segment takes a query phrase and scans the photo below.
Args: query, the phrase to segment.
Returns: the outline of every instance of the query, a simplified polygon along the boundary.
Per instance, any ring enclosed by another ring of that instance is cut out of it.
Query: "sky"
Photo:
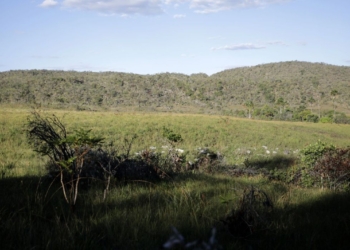
[[[328,64],[350,66],[350,0],[344,0],[127,0],[0,0],[0,71],[23,69],[67,70],[100,72],[107,71],[123,72],[139,74],[153,74],[166,72],[187,74],[200,73],[213,74],[227,69],[275,62],[292,61],[322,62]]]

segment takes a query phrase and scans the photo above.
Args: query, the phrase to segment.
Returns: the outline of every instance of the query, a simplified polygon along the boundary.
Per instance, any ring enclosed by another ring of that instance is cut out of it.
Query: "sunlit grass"
[[[260,121],[222,116],[206,115],[141,113],[86,112],[54,110],[41,111],[48,115],[56,114],[66,126],[68,131],[73,131],[78,128],[91,129],[94,135],[104,137],[106,142],[112,141],[122,152],[125,139],[137,134],[137,139],[133,142],[132,153],[154,146],[159,150],[166,142],[162,133],[164,126],[181,135],[184,140],[176,146],[186,151],[188,160],[193,160],[197,154],[197,149],[207,147],[214,151],[223,154],[227,165],[241,164],[247,158],[256,155],[267,155],[267,150],[271,154],[297,154],[298,150],[319,140],[341,146],[349,146],[350,138],[350,132],[349,125],[329,124],[320,124],[293,122],[269,121]],[[45,159],[40,158],[28,145],[25,130],[26,120],[32,110],[27,109],[1,108],[0,113],[0,168],[11,168],[11,173],[17,175],[33,174],[37,171],[42,172]]]

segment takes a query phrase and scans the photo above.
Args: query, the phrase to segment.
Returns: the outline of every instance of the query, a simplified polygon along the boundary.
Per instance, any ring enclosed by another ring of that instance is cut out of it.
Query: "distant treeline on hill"
[[[350,67],[295,61],[291,61],[225,70],[210,76],[202,73],[189,75],[174,73],[165,73],[150,75],[141,75],[128,73],[108,72],[88,72],[37,70],[20,70],[0,72],[0,103],[55,108],[85,110],[98,110],[102,109],[144,111],[202,113],[239,116],[260,119],[267,119],[332,122],[348,123],[348,119],[344,113],[350,113]]]

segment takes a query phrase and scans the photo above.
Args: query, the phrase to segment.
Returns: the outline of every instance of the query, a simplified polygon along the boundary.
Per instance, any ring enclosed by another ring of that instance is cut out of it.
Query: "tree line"
[[[5,104],[36,105],[42,107],[84,110],[97,110],[101,109],[167,112],[180,112],[236,115],[259,119],[275,119],[313,121],[339,120],[339,116],[344,117],[350,110],[350,67],[294,61],[289,62],[273,63],[227,70],[209,76],[203,73],[188,75],[176,73],[163,73],[151,75],[144,75],[116,72],[88,72],[37,70],[20,70],[0,72],[0,103]]]

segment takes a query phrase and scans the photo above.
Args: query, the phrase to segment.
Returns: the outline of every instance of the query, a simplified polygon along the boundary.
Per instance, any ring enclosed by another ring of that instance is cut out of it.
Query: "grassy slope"
[[[275,151],[278,155],[287,152],[291,153],[319,140],[325,141],[340,146],[346,146],[350,144],[350,130],[348,125],[303,123],[295,122],[282,122],[260,121],[220,116],[174,114],[117,113],[105,112],[45,111],[49,116],[53,113],[62,118],[63,123],[67,126],[68,132],[80,127],[92,130],[93,134],[105,137],[107,141],[114,141],[116,145],[123,145],[123,138],[130,138],[134,134],[139,135],[132,147],[133,152],[155,146],[160,150],[165,143],[162,134],[163,126],[171,129],[175,132],[181,134],[184,140],[177,146],[188,152],[188,159],[192,161],[198,147],[208,147],[213,150],[222,153],[225,157],[227,164],[241,164],[246,157],[259,154],[267,155],[262,146],[267,146],[271,154]],[[19,174],[26,174],[35,173],[35,168],[38,162],[36,154],[28,147],[24,131],[24,125],[31,110],[17,109],[1,109],[0,114],[0,163],[0,167],[14,167]],[[249,149],[250,154],[246,153]]]
[[[246,178],[231,178],[226,176],[190,175],[180,176],[168,182],[153,184],[142,184],[138,183],[122,184],[114,183],[106,201],[102,200],[103,187],[98,184],[89,191],[81,191],[76,214],[71,214],[62,196],[59,186],[54,185],[48,188],[50,183],[38,177],[42,171],[43,161],[34,154],[28,146],[22,129],[30,110],[1,109],[0,114],[0,150],[1,170],[6,170],[6,177],[0,179],[0,236],[2,249],[157,249],[171,234],[170,225],[174,226],[190,240],[197,239],[206,239],[212,226],[218,227],[218,239],[225,249],[245,249],[251,245],[254,249],[348,249],[350,198],[348,194],[338,194],[325,190],[292,187],[282,183],[270,181],[262,177]],[[93,129],[94,133],[116,139],[136,133],[140,136],[134,146],[136,150],[158,144],[162,146],[161,127],[166,126],[183,135],[184,142],[178,146],[191,151],[198,147],[208,146],[225,154],[228,162],[234,162],[247,156],[239,153],[238,148],[246,150],[257,148],[254,154],[263,153],[261,145],[265,145],[272,149],[299,149],[308,144],[320,139],[342,146],[348,145],[350,134],[349,126],[325,124],[266,122],[215,116],[190,115],[140,114],[125,114],[54,111],[62,119],[70,130],[80,126]],[[233,237],[223,230],[220,220],[230,211],[237,206],[244,189],[248,188],[251,184],[264,190],[271,198],[275,206],[270,230],[258,233],[253,237],[242,240]],[[222,200],[229,201],[226,205]]]

